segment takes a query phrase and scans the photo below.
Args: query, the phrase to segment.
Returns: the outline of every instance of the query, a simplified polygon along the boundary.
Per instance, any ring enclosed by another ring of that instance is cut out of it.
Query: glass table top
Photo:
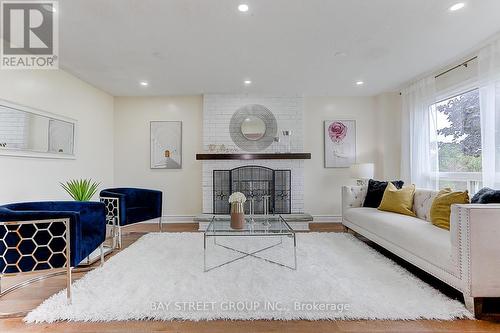
[[[281,215],[269,215],[265,216],[261,215],[257,215],[253,217],[247,216],[245,218],[246,223],[243,229],[232,229],[230,225],[230,216],[224,215],[214,215],[205,232],[206,235],[212,235],[217,236],[221,235],[234,236],[252,236],[275,235],[289,235],[294,234],[294,231]]]

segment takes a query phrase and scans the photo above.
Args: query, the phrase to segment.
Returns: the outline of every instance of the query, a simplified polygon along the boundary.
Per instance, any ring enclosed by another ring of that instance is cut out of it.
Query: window
[[[479,91],[480,90],[476,89],[446,99],[435,104],[437,135],[439,183],[440,188],[449,187],[456,189],[467,189],[472,193],[476,192],[481,185],[482,158],[481,139],[481,125]]]

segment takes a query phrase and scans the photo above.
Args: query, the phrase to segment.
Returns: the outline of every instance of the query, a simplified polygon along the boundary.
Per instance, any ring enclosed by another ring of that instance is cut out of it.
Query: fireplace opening
[[[254,214],[264,214],[264,197],[269,195],[269,212],[275,214],[289,214],[291,211],[291,170],[274,170],[266,167],[258,166],[244,166],[229,170],[213,170],[213,214],[230,214],[230,206],[228,199],[231,193],[237,192],[241,192],[247,197],[247,201],[244,206],[245,213],[249,215],[250,207],[250,201],[253,197],[254,203]]]

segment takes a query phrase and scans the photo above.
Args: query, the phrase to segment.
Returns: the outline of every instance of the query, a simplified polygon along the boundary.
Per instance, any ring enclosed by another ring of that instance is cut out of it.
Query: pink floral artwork
[[[328,120],[324,122],[324,137],[325,159],[325,167],[329,168],[344,167],[348,167],[356,162],[356,125],[354,120]]]
[[[347,132],[347,128],[342,122],[336,121],[335,121],[328,127],[328,131],[330,139],[334,142],[339,142],[343,140],[346,136]]]

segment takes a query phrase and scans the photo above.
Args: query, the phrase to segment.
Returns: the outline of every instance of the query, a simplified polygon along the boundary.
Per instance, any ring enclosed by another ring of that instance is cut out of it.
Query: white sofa
[[[486,297],[500,297],[500,204],[461,204],[452,206],[450,231],[439,228],[430,223],[429,211],[437,191],[417,189],[414,198],[414,211],[418,217],[414,217],[362,207],[366,194],[366,186],[343,186],[342,191],[342,222],[344,226],[365,237],[458,290],[463,293],[467,309],[477,316],[482,312],[482,300]]]

